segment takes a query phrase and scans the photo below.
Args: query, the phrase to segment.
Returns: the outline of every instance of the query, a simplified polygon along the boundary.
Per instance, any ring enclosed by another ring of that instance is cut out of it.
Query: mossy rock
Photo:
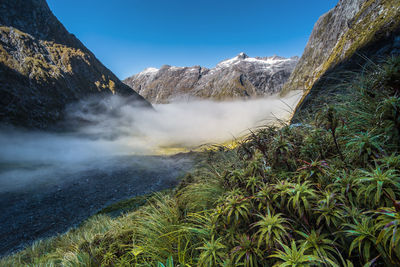
[[[284,86],[283,95],[290,90],[299,89],[304,89],[304,94],[296,109],[296,114],[293,119],[296,120],[297,114],[312,106],[312,102],[316,95],[323,94],[327,88],[346,80],[346,76],[351,72],[358,72],[366,63],[377,62],[387,58],[387,56],[400,54],[400,2],[395,0],[383,0],[379,1],[369,0],[362,3],[358,11],[350,18],[341,18],[344,25],[344,32],[341,34],[332,48],[328,53],[321,54],[317,48],[327,41],[330,31],[329,24],[340,15],[339,5],[328,13],[321,17],[313,31],[312,36],[298,65],[291,76],[288,83]],[[328,46],[333,43],[327,43]]]

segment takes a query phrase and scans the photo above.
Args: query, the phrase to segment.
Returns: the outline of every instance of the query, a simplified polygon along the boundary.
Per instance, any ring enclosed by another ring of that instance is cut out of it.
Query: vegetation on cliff
[[[390,54],[399,54],[400,44],[400,2],[396,0],[341,0],[334,9],[323,15],[316,23],[302,57],[282,90],[282,95],[291,90],[303,89],[305,93],[298,106],[300,110],[306,107],[305,102],[312,102],[315,95],[320,91],[324,90],[327,84],[336,84],[339,72],[353,71],[371,60],[381,60]]]
[[[400,58],[392,58],[382,64],[373,66],[354,77],[353,82],[342,85],[342,93],[335,95],[335,105],[322,105],[299,124],[285,125],[281,128],[268,126],[250,134],[237,149],[229,150],[223,148],[205,153],[201,166],[183,179],[179,187],[173,191],[149,197],[146,203],[140,206],[120,217],[112,218],[104,214],[93,217],[80,227],[61,236],[39,242],[25,250],[0,261],[1,266],[173,266],[336,266],[369,266],[373,265],[396,266],[400,265],[400,115]]]
[[[109,70],[73,35],[69,33],[52,13],[45,0],[9,0],[0,2],[0,122],[25,127],[46,128],[63,118],[65,106],[87,97],[102,97],[114,94],[130,97],[146,106],[151,106],[143,98],[123,83]]]

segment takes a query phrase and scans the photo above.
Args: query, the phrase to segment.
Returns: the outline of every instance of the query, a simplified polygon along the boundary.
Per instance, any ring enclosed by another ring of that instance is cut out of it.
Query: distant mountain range
[[[274,94],[280,92],[283,85],[288,79],[299,59],[298,57],[285,58],[276,56],[270,57],[257,57],[253,58],[248,56],[244,53],[241,53],[235,57],[221,62],[214,67],[210,69],[199,66],[187,67],[179,67],[164,65],[160,69],[152,68],[148,68],[143,71],[124,80],[123,82],[128,85],[151,103],[168,103],[175,100],[202,99],[225,100],[241,98],[260,97]]]

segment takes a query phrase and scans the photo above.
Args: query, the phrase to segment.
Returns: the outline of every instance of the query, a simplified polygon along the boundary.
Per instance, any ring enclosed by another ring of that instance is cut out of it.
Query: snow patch
[[[159,69],[151,67],[150,67],[148,68],[147,68],[140,73],[141,74],[147,74],[154,73],[159,71]]]
[[[218,64],[217,63],[217,67],[229,67],[233,65],[238,63],[240,61],[238,57],[234,57],[234,58],[223,61]]]
[[[185,67],[182,67],[172,66],[168,69],[173,71],[182,69]]]
[[[289,58],[282,58],[274,56],[272,57],[262,58],[258,58],[248,57],[242,52],[237,56],[233,58],[226,60],[223,61],[218,64],[217,64],[216,68],[227,68],[237,64],[241,62],[246,62],[260,64],[265,65],[269,65],[267,66],[262,66],[265,67],[272,67],[272,65],[278,64],[287,61],[292,60]]]

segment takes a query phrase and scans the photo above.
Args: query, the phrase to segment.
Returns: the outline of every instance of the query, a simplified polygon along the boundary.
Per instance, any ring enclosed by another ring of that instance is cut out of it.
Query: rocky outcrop
[[[284,94],[291,90],[301,89],[305,91],[303,99],[298,106],[298,111],[311,104],[314,95],[319,93],[343,78],[350,71],[357,71],[368,61],[378,61],[390,55],[399,54],[400,50],[400,1],[396,0],[340,0],[334,8],[320,18],[315,25],[303,54],[281,93]]]
[[[67,104],[86,97],[117,94],[129,97],[144,104],[149,105],[146,101],[124,84],[93,55],[74,35],[70,34],[51,12],[45,0],[1,0],[0,5],[0,122],[30,127],[46,128],[50,124],[62,118],[64,108]]]
[[[218,100],[223,100],[240,98],[257,97],[274,94],[280,91],[283,85],[289,77],[298,60],[298,57],[284,58],[275,56],[271,57],[258,58],[252,58],[241,52],[239,55],[231,59],[220,62],[216,67],[209,69],[198,66],[190,67],[177,67],[166,65],[159,69],[153,68],[149,68],[138,74],[124,80],[124,82],[149,101],[153,103],[167,103],[172,101],[193,98],[200,98]]]

